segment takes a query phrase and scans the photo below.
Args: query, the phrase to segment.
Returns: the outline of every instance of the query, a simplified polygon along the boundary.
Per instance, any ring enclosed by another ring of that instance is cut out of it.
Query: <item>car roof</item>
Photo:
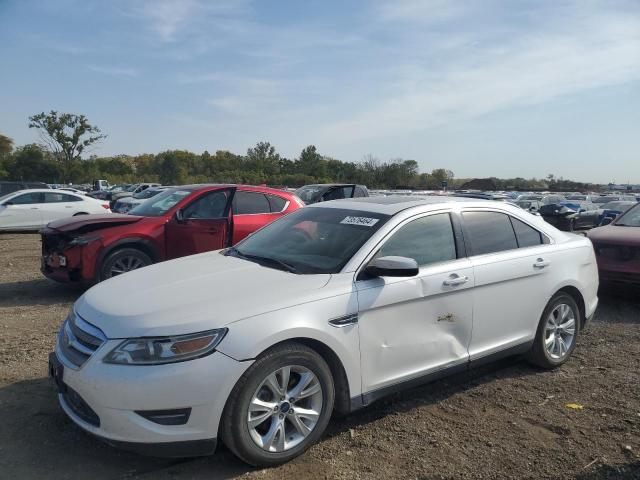
[[[75,194],[75,192],[71,192],[67,190],[58,189],[44,188],[40,188],[38,189],[23,189],[8,193],[7,195],[11,194],[34,193],[54,193],[59,192],[57,193],[71,194],[71,195]]]
[[[455,203],[463,203],[470,206],[485,206],[497,203],[504,206],[505,202],[496,202],[491,200],[477,199],[472,199],[465,197],[443,196],[435,196],[391,196],[363,197],[348,199],[343,199],[326,202],[321,202],[310,205],[304,208],[337,208],[357,210],[393,215],[409,208],[430,205],[428,206],[444,205]]]
[[[209,189],[215,189],[229,187],[234,187],[241,190],[249,190],[264,193],[268,193],[290,198],[294,195],[293,192],[289,192],[285,190],[263,186],[259,186],[239,184],[192,184],[190,185],[183,185],[173,186],[169,187],[172,188],[184,190],[197,191]]]

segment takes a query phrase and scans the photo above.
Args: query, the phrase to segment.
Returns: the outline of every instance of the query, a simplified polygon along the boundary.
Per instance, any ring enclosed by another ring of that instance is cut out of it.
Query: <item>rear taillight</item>
[[[108,203],[106,204],[105,204],[100,205],[104,208],[108,210],[110,208]]]

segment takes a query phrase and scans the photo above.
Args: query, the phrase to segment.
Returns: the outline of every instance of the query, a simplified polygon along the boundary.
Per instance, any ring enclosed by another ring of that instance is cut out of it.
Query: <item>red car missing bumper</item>
[[[63,282],[95,283],[110,277],[154,263],[170,259],[222,248],[233,245],[251,233],[286,214],[304,205],[295,195],[281,190],[243,185],[193,185],[172,188],[152,198],[127,214],[86,215],[53,222],[41,231],[42,241],[41,271],[49,278]]]

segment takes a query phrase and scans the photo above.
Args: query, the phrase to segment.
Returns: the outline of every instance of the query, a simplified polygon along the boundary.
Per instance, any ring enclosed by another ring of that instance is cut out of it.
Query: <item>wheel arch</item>
[[[554,295],[554,296],[559,293],[565,293],[572,297],[578,306],[580,313],[580,327],[584,327],[586,322],[586,304],[584,298],[582,294],[578,288],[572,285],[566,285],[559,289]]]
[[[325,360],[331,371],[334,382],[335,393],[334,410],[341,414],[348,414],[351,410],[350,388],[347,375],[346,370],[338,354],[327,344],[315,338],[300,336],[295,336],[275,343],[256,355],[257,358],[272,349],[288,343],[299,343],[313,350]]]
[[[139,237],[128,237],[117,241],[102,250],[98,259],[96,271],[99,271],[105,258],[114,252],[122,248],[135,248],[150,256],[150,257],[154,263],[162,260],[159,249],[157,247],[153,242],[147,239]]]

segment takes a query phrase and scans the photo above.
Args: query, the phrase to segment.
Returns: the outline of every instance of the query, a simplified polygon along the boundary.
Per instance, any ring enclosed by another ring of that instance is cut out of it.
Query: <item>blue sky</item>
[[[270,141],[283,154],[293,158],[307,144],[315,144],[322,154],[356,162],[369,153],[383,160],[395,158],[416,159],[423,171],[445,166],[459,177],[545,177],[548,173],[584,181],[640,182],[640,1],[569,1],[346,1],[66,0],[0,0],[0,132],[13,138],[18,145],[38,140],[35,132],[27,128],[27,116],[45,110],[84,113],[109,136],[93,153],[102,154],[157,152],[174,147],[196,151],[226,149],[241,154],[258,140]]]

